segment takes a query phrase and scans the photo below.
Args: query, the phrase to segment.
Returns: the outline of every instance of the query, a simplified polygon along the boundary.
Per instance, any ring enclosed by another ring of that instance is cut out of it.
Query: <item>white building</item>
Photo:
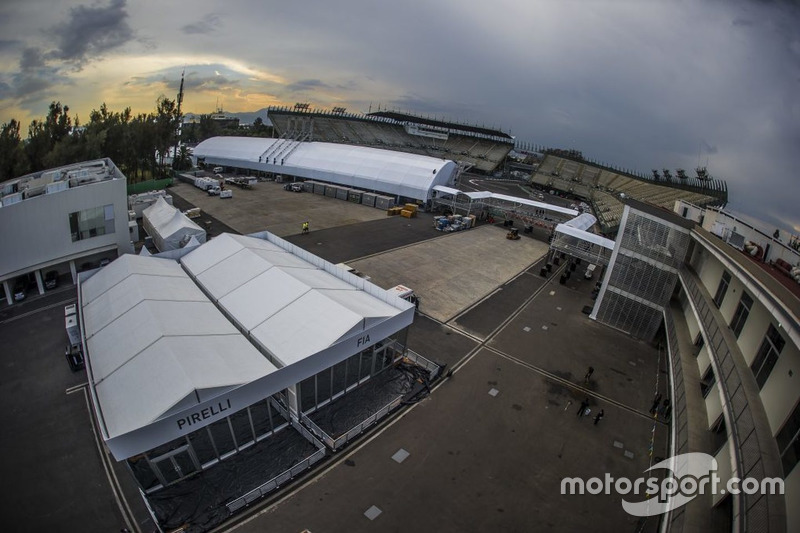
[[[359,146],[318,142],[306,142],[284,139],[249,137],[213,137],[202,142],[193,150],[198,163],[204,162],[206,166],[219,165],[231,169],[270,173],[331,183],[357,189],[385,194],[401,199],[428,201],[431,197],[434,185],[448,185],[454,179],[457,167],[453,161],[426,156]]]
[[[0,229],[0,280],[3,284],[8,304],[12,303],[12,288],[17,278],[33,275],[40,294],[45,291],[42,279],[45,272],[56,270],[63,278],[68,271],[74,284],[78,270],[84,262],[94,266],[101,257],[111,258],[133,250],[129,231],[126,178],[109,158],[36,173],[0,184]]]
[[[800,525],[800,400],[800,286],[783,264],[796,265],[800,257],[781,248],[766,235],[752,233],[738,221],[735,230],[715,234],[703,228],[725,222],[717,209],[698,226],[702,214],[678,204],[675,210],[686,217],[635,200],[626,200],[618,237],[591,317],[645,340],[666,337],[669,361],[672,410],[670,443],[673,454],[703,451],[716,459],[722,484],[733,478],[783,479],[785,494],[708,493],[667,514],[664,531],[800,531]],[[743,244],[756,241],[762,252]],[[731,242],[731,231],[739,236]]]

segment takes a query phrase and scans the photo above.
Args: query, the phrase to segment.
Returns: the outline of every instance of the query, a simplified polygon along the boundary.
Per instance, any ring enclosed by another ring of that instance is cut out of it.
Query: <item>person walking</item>
[[[668,418],[669,414],[671,411],[670,401],[669,398],[668,398],[664,400],[662,405],[659,410],[659,415],[664,418]]]
[[[655,397],[654,398],[652,405],[649,411],[650,415],[655,415],[656,412],[661,401],[662,396],[661,393],[657,393]]]
[[[603,418],[604,414],[604,410],[602,409],[601,409],[594,418],[594,425],[597,425],[599,421]]]
[[[589,401],[588,398],[587,398],[581,401],[577,415],[579,417],[583,417],[586,409],[589,405]]]
[[[308,221],[304,221],[302,225],[302,234],[308,234],[309,232],[309,223]]]
[[[584,381],[585,384],[589,384],[590,379],[594,371],[594,368],[591,366],[589,366],[587,372],[585,376]]]

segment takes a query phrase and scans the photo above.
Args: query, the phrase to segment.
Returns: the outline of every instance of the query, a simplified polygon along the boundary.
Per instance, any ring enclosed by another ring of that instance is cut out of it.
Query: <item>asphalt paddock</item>
[[[590,320],[580,311],[591,302],[593,282],[574,276],[560,285],[558,268],[546,278],[538,274],[542,259],[533,254],[468,299],[438,317],[426,313],[426,294],[408,336],[410,348],[445,365],[452,374],[438,383],[428,398],[398,413],[291,485],[249,509],[223,531],[526,531],[633,530],[638,522],[622,510],[619,495],[560,495],[560,481],[565,476],[641,476],[653,456],[665,456],[668,426],[646,414],[656,389],[666,395],[666,362],[657,349]],[[6,531],[119,531],[122,527],[149,532],[152,528],[131,477],[119,463],[110,470],[107,452],[95,442],[84,389],[85,373],[70,373],[63,356],[63,304],[74,296],[74,290],[34,300],[0,317],[1,377],[3,471],[5,480],[0,506]],[[326,228],[312,224],[311,235],[299,235],[299,224],[286,222],[286,238],[331,261],[369,265],[375,280],[395,266],[403,250],[417,251],[500,229],[487,227],[450,235],[435,232],[429,215],[404,220],[373,209],[377,216],[360,222],[343,215],[336,226]],[[328,202],[324,209],[339,210],[344,201],[286,192],[276,186],[275,195],[289,195],[292,202]],[[234,215],[214,211],[213,218],[237,231],[248,233]],[[491,270],[507,258],[496,251],[472,262]],[[542,242],[506,241],[502,235],[488,242],[512,251],[517,244],[540,246]],[[592,416],[576,417],[577,405],[588,398]],[[401,448],[410,454],[401,464],[391,458]],[[382,512],[372,521],[363,514],[373,505]],[[582,379],[589,364],[596,369],[588,384]],[[657,531],[657,518],[646,522],[643,531]],[[602,408],[605,416],[596,426],[590,418]]]

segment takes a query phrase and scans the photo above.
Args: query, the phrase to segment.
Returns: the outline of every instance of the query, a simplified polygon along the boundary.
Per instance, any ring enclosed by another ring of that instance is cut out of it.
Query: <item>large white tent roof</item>
[[[271,373],[276,369],[222,314],[175,261],[151,257],[124,255],[81,283],[81,302],[86,351],[90,380],[97,398],[104,428],[109,438],[129,432],[183,409],[193,406]]]
[[[223,234],[181,258],[186,269],[229,316],[250,334],[251,338],[280,366],[287,366],[314,354],[381,321],[401,314],[406,309],[396,307],[316,265],[269,241],[253,237]]]
[[[193,152],[196,157],[204,159],[208,163],[280,173],[338,184],[354,188],[384,192],[416,199],[429,199],[432,186],[448,184],[457,167],[453,161],[426,156],[360,146],[318,142],[303,142],[280,139],[245,137],[213,137],[200,143]]]

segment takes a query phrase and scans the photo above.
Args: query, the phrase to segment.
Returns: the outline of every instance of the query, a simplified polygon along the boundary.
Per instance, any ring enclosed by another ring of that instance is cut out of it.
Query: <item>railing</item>
[[[399,396],[360,423],[337,438],[333,438],[318,426],[309,418],[305,414],[301,415],[301,422],[312,431],[311,432],[333,451],[336,451],[361,434],[366,429],[373,425],[386,416],[402,403],[402,396]]]
[[[289,469],[274,477],[265,483],[240,497],[233,500],[226,505],[230,513],[232,513],[259,499],[280,487],[295,477],[309,468],[324,457],[326,453],[325,448],[320,448],[314,453],[302,461],[293,466]]]
[[[158,532],[159,533],[163,533],[163,529],[162,529],[154,512],[153,511],[144,491],[140,487],[139,489],[140,495],[151,518]]]
[[[743,386],[741,374],[737,371],[734,355],[737,348],[731,348],[710,305],[710,296],[705,295],[695,279],[695,274],[685,267],[679,271],[682,283],[696,311],[703,329],[713,368],[723,399],[723,410],[727,428],[730,434],[732,451],[736,476],[741,478],[750,477],[761,481],[767,476],[763,457],[764,452],[759,441],[755,418],[748,402],[748,396]],[[739,495],[732,494],[734,513],[732,531],[769,531],[775,520],[770,520],[770,512],[780,513],[782,495],[746,494],[742,491]],[[772,441],[771,433],[764,442]],[[769,509],[775,505],[778,509]]]
[[[429,371],[429,379],[432,381],[436,379],[441,371],[441,366],[433,362],[421,355],[409,349],[408,349],[405,356],[406,358],[424,369]]]

